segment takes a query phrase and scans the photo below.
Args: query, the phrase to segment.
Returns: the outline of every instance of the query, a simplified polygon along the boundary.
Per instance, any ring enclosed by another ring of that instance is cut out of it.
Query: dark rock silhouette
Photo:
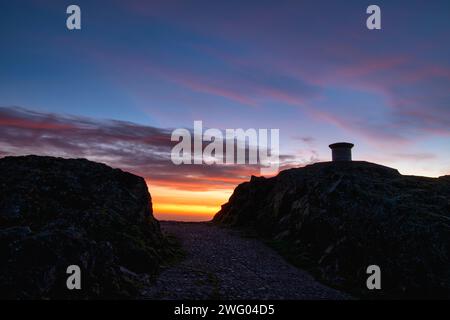
[[[132,298],[139,294],[140,286],[147,282],[172,252],[161,232],[158,221],[153,218],[150,196],[145,182],[142,178],[105,165],[84,160],[69,160],[47,157],[26,156],[22,157],[7,157],[0,160],[0,297],[15,299],[78,298]],[[66,268],[70,265],[78,265],[82,272],[82,290],[67,290],[66,285]]]
[[[365,162],[328,162],[315,164],[300,168],[287,170],[272,178],[252,177],[250,181],[239,185],[226,203],[213,219],[215,223],[252,230],[267,238],[289,258],[312,271],[317,277],[328,284],[360,296],[411,298],[450,297],[450,177],[432,178],[401,175],[397,170]],[[381,267],[382,290],[369,291],[366,286],[366,267],[374,264]]]

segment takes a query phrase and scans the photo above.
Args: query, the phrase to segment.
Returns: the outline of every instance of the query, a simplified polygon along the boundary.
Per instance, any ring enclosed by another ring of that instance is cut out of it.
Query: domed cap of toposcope
[[[340,148],[348,148],[350,149],[354,147],[354,144],[346,142],[337,142],[339,143],[334,143],[329,145],[329,146],[331,149]]]

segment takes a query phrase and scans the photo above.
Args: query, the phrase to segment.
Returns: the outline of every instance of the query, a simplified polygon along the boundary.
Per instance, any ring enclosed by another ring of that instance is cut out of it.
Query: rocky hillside
[[[272,178],[262,178],[252,177],[251,181],[238,186],[229,200],[212,220],[218,224],[249,229],[268,239],[290,259],[307,268],[320,279],[326,283],[361,297],[401,298],[422,297],[450,297],[450,177],[430,178],[400,175],[397,170],[365,162],[330,162],[314,164],[303,168],[287,170]],[[382,290],[369,291],[366,286],[366,267],[374,264],[380,266]]]
[[[7,157],[0,160],[0,298],[24,299],[73,298],[132,298],[137,296],[141,285],[145,284],[171,254],[171,250],[161,233],[158,221],[153,218],[151,200],[145,181],[139,177],[105,165],[84,160],[69,160],[46,157],[27,156],[23,157]],[[78,265],[81,269],[82,290],[68,290],[66,286],[68,265]]]

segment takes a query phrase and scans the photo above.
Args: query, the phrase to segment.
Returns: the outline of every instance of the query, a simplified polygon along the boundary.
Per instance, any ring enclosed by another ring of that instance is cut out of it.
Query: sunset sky
[[[280,128],[281,167],[302,166],[309,163],[330,160],[329,144],[338,141],[354,142],[353,157],[397,168],[403,174],[438,176],[450,174],[450,1],[372,1],[232,1],[183,1],[19,0],[0,3],[0,156],[32,154],[85,158],[102,162],[145,177],[152,197],[155,214],[159,219],[208,220],[225,203],[236,185],[259,173],[259,167],[242,165],[221,166],[193,165],[176,166],[170,161],[171,133],[174,128],[192,128],[194,120],[202,120],[205,127],[222,129],[233,128]],[[82,30],[70,31],[66,28],[66,7],[71,4],[80,5],[82,13]],[[366,7],[371,4],[380,5],[382,12],[382,31],[366,29]]]

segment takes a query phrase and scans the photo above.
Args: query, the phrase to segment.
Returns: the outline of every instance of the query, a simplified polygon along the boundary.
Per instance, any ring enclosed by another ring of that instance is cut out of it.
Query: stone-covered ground
[[[273,250],[257,239],[243,237],[236,232],[207,223],[161,222],[161,227],[164,232],[178,238],[185,252],[185,258],[178,263],[163,270],[153,286],[145,290],[144,297],[148,299],[342,299],[349,298],[345,294],[325,286],[314,280],[309,274],[294,267],[288,263]]]

